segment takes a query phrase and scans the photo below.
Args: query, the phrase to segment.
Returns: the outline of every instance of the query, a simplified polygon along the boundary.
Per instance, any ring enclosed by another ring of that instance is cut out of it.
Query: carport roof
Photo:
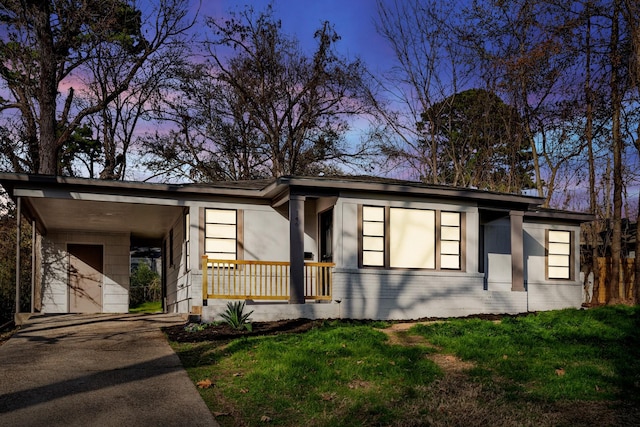
[[[287,201],[290,194],[299,194],[311,197],[372,194],[450,199],[475,203],[481,208],[524,211],[527,216],[582,222],[591,220],[592,216],[584,214],[540,209],[543,198],[439,185],[432,185],[416,182],[366,176],[318,177],[297,177],[287,176],[274,179],[217,182],[204,184],[165,184],[127,181],[114,181],[54,176],[0,173],[0,184],[14,200],[20,197],[25,215],[36,222],[43,233],[49,230],[66,230],[116,232],[127,232],[136,237],[148,239],[160,239],[178,218],[187,202],[195,200],[251,200],[255,203],[277,205]]]

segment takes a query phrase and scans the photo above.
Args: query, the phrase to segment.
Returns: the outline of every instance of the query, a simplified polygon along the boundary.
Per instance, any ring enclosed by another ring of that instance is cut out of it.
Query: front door
[[[70,244],[66,247],[69,258],[69,312],[74,313],[97,313],[102,312],[102,282],[103,264],[103,247],[99,245]]]

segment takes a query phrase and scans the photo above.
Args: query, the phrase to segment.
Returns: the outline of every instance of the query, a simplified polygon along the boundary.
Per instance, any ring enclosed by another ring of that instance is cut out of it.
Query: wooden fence
[[[606,289],[611,273],[611,268],[612,264],[610,258],[595,258],[594,275],[595,280],[594,287],[594,294],[592,299],[592,303],[606,303]],[[632,258],[621,260],[621,266],[619,270],[621,284],[619,297],[624,300],[630,300],[632,297],[635,275],[634,271],[635,267],[635,260]]]

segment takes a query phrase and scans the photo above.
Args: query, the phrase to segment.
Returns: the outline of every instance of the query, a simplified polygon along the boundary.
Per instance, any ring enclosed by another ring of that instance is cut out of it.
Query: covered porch
[[[207,305],[209,299],[271,301],[289,301],[291,297],[291,288],[296,286],[291,279],[291,263],[283,261],[225,260],[212,259],[203,255],[202,262],[202,285],[203,305]],[[304,301],[332,301],[332,275],[335,264],[330,262],[305,262],[303,279]]]

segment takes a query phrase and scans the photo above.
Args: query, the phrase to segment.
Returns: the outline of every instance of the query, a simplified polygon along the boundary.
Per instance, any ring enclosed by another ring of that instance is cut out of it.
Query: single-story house
[[[407,319],[458,316],[482,313],[514,313],[581,306],[583,289],[580,279],[580,223],[593,219],[590,215],[540,208],[542,198],[368,177],[281,177],[276,179],[204,184],[163,184],[0,173],[0,183],[16,203],[19,215],[34,224],[34,279],[35,309],[45,313],[95,312],[117,313],[129,311],[130,249],[136,246],[162,247],[162,280],[164,308],[167,312],[198,314],[205,320],[215,319],[231,300],[246,300],[254,320],[297,318]]]

